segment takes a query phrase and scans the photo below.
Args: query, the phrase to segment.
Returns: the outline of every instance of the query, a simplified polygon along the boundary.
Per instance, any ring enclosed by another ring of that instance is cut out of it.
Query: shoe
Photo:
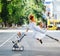
[[[36,39],[42,44],[43,43],[41,39]]]
[[[43,43],[42,40],[39,40],[41,44]]]
[[[15,43],[13,40],[12,43]]]

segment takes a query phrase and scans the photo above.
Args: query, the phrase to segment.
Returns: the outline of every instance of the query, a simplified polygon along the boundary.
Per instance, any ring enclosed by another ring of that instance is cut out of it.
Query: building
[[[50,12],[50,17],[52,18],[47,18],[47,26],[51,26],[53,27],[49,29],[57,30],[55,29],[60,28],[60,0],[45,0],[45,3],[44,3],[46,7],[46,12]]]
[[[53,10],[54,18],[56,22],[56,25],[59,29],[60,27],[60,0],[54,0],[53,3]]]
[[[49,12],[51,14],[49,15],[50,17],[50,20],[53,14],[53,0],[45,0],[44,4],[46,7],[46,11],[47,17]]]
[[[53,3],[53,8],[54,18],[60,20],[60,0],[54,0]]]

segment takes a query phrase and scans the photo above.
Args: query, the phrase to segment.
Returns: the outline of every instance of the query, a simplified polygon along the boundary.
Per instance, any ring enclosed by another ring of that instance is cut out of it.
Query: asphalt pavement
[[[60,56],[60,43],[47,37],[46,37],[42,39],[43,43],[44,44],[42,44],[34,38],[32,38],[32,33],[30,32],[28,32],[28,35],[23,38],[20,44],[24,46],[24,51],[12,51],[12,47],[13,45],[12,40],[16,40],[15,39],[17,35],[17,32],[0,32],[0,56]],[[52,32],[54,31],[49,31],[48,33],[49,35],[59,39],[60,41],[60,31],[56,31]]]

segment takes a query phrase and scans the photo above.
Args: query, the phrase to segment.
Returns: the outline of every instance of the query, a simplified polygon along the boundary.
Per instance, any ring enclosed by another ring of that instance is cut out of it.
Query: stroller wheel
[[[19,50],[22,51],[24,50],[24,46],[21,46]]]
[[[12,47],[12,51],[24,51],[24,46],[20,46],[22,47],[16,48]]]
[[[15,51],[16,49],[17,48],[12,48],[12,51]]]

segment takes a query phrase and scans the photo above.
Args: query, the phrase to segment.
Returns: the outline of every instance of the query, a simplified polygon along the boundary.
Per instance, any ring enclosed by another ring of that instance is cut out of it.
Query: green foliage
[[[1,0],[0,1],[0,14],[2,10],[2,5]]]
[[[0,16],[0,23],[2,23],[2,20]]]
[[[3,22],[7,23],[6,22],[10,24],[14,23],[17,24],[21,24],[21,25],[25,23],[28,23],[28,15],[31,13],[35,15],[35,17],[39,19],[40,17],[42,20],[42,11],[46,10],[45,9],[44,6],[42,2],[42,0],[0,0],[1,1],[0,4],[0,9],[1,17],[3,21]]]

